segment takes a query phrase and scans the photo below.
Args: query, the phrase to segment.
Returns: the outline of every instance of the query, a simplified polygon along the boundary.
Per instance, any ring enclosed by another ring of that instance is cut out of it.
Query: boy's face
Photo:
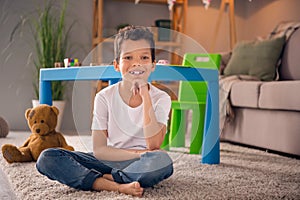
[[[129,40],[124,40],[121,46],[121,50],[119,62],[118,64],[115,60],[114,64],[116,71],[120,71],[124,80],[135,81],[133,80],[141,79],[145,81],[147,81],[150,74],[155,68],[155,63],[152,63],[150,44],[145,40],[144,39],[135,41],[133,40],[127,39]]]

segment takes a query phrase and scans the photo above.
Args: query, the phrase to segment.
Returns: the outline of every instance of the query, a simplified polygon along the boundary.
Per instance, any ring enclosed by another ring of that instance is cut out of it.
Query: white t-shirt
[[[146,143],[143,132],[143,104],[137,107],[133,108],[127,105],[122,99],[119,93],[119,82],[106,88],[97,93],[95,98],[93,115],[92,130],[107,130],[108,134],[108,145],[118,148],[133,149],[146,149]],[[167,125],[169,112],[171,105],[171,101],[170,97],[166,92],[162,91],[150,84],[150,88],[149,92],[152,102],[153,107],[157,121],[163,124]]]

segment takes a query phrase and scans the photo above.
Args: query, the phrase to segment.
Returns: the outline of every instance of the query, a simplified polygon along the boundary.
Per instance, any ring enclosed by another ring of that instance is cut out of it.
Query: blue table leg
[[[52,105],[52,94],[51,85],[51,81],[40,81],[39,90],[39,98],[40,104],[45,104]]]
[[[109,85],[115,84],[116,83],[120,81],[120,79],[118,78],[114,78],[116,79],[110,79],[109,81]]]
[[[202,147],[202,163],[205,164],[219,164],[220,162],[220,148],[219,127],[219,82],[217,81],[215,82],[208,82],[208,92],[207,97],[206,112],[204,130],[204,135]]]

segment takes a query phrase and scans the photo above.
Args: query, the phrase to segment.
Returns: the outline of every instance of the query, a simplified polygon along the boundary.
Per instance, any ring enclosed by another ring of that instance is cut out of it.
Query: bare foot
[[[143,193],[143,189],[144,190],[140,185],[139,182],[134,182],[127,184],[123,184],[119,185],[118,191],[121,193],[122,193],[135,196],[140,197],[142,197]]]
[[[117,191],[121,193],[139,197],[142,197],[144,189],[140,186],[139,182],[134,182],[126,184],[120,184],[103,177],[99,177],[94,181],[92,189],[98,191],[106,190],[107,191]],[[109,174],[108,174],[105,176],[109,178]]]
[[[113,176],[110,174],[104,174],[103,177],[104,178],[111,181],[114,181]]]

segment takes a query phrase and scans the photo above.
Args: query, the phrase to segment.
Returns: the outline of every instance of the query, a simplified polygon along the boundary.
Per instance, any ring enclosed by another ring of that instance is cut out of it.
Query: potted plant
[[[34,64],[34,75],[33,86],[35,97],[33,101],[33,105],[38,104],[39,94],[39,84],[40,68],[50,68],[54,67],[55,62],[63,62],[64,58],[66,57],[66,53],[68,46],[69,33],[74,23],[72,24],[66,29],[65,18],[66,9],[67,5],[67,0],[66,0],[61,7],[59,5],[59,9],[54,9],[58,7],[53,7],[53,2],[47,1],[46,5],[42,8],[38,8],[37,11],[38,16],[24,18],[20,22],[13,30],[12,35],[23,26],[28,23],[33,36],[34,44],[35,55]],[[61,81],[53,81],[52,84],[52,95],[53,105],[57,104],[56,101],[59,101],[57,107],[63,106],[59,109],[60,111],[60,119],[62,116],[65,103],[64,104],[64,99],[65,83]],[[60,128],[60,124],[61,118],[58,123],[57,128],[58,130]]]

